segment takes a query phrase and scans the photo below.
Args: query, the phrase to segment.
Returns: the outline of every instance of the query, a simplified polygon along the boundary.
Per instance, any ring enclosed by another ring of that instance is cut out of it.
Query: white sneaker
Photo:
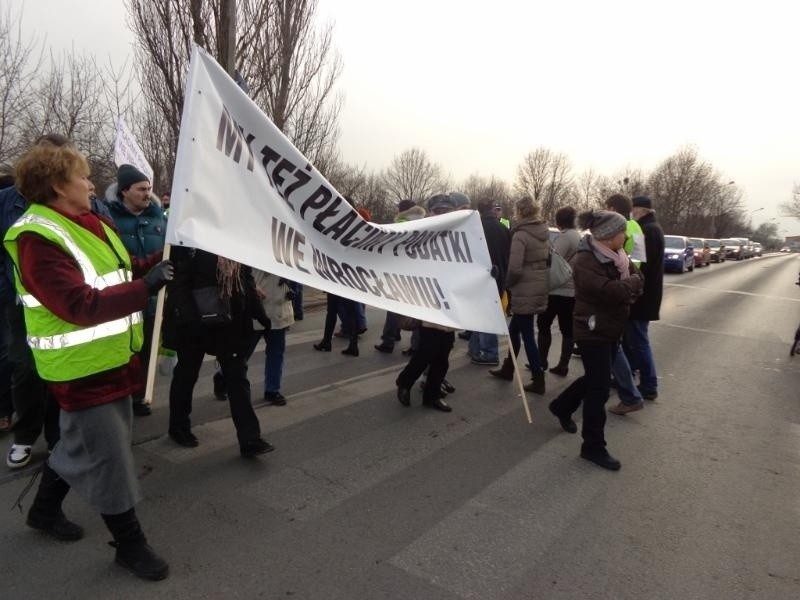
[[[14,469],[23,467],[27,465],[31,458],[32,446],[28,445],[24,445],[12,444],[12,445],[8,453],[6,462],[8,467]]]

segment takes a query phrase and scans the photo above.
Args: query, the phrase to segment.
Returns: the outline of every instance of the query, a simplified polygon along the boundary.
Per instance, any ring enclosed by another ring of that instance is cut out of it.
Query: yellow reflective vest
[[[78,263],[87,285],[100,290],[132,279],[130,255],[113,229],[101,223],[109,243],[104,243],[91,232],[53,210],[41,204],[32,204],[8,231],[4,240],[4,245],[15,265],[15,277],[16,289],[24,308],[28,344],[31,348],[39,376],[46,381],[61,382],[70,381],[112,369],[127,364],[133,354],[141,349],[143,341],[142,314],[137,312],[122,318],[92,326],[85,327],[68,322],[56,316],[23,287],[19,274],[18,237],[24,233],[34,233],[57,245]]]

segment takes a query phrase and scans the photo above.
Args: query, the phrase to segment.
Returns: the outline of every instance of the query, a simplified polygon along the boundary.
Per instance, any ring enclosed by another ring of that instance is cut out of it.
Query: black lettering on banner
[[[299,245],[305,243],[305,238],[293,228],[273,217],[271,226],[273,253],[275,260],[280,263],[292,267],[296,267],[305,272],[309,272],[301,267],[295,262],[298,258],[302,261],[303,255],[299,250]]]
[[[299,188],[303,186],[311,180],[311,176],[299,168],[295,170],[294,174],[296,181],[287,187],[285,191],[285,199],[288,201],[292,193]],[[307,163],[307,168],[310,167]]]
[[[363,220],[358,220],[355,224],[342,238],[339,243],[346,248],[352,244],[356,244],[362,239],[360,238],[353,240],[352,236],[360,230],[363,227],[368,223]]]
[[[285,180],[282,174],[283,171],[292,172],[297,168],[294,164],[286,158],[282,158],[277,164],[272,171],[272,179],[278,189],[284,186]]]
[[[313,226],[317,231],[323,232],[324,227],[323,222],[324,220],[338,215],[338,207],[343,201],[341,197],[337,196],[335,199],[321,210],[314,219]]]
[[[380,296],[381,292],[379,288],[370,286],[369,278],[373,278],[374,272],[371,274],[363,267],[357,265],[356,270],[360,278],[371,293],[376,296]]]
[[[394,275],[385,272],[384,276],[390,290],[397,300],[403,302],[407,302],[401,290],[394,280]]]
[[[310,208],[317,210],[322,209],[325,205],[331,201],[332,193],[326,186],[321,185],[301,204],[300,213],[301,218],[305,218],[306,211]]]
[[[426,297],[431,307],[438,309],[442,307],[430,277],[425,277],[423,283],[423,287],[426,292]]]
[[[377,249],[378,254],[382,254],[384,249],[389,245],[395,242],[398,238],[403,236],[405,234],[402,232],[388,232],[388,239],[384,242]]]
[[[273,182],[269,172],[269,162],[277,162],[280,156],[277,152],[272,149],[267,145],[266,145],[261,148],[262,160],[262,165],[265,170],[270,185],[274,188],[276,187],[274,182]]]
[[[448,239],[451,245],[456,262],[472,262],[464,253],[461,248],[460,239],[461,241],[461,232],[452,232],[448,232]],[[466,246],[466,236],[464,236],[464,242]]]
[[[326,260],[326,255],[316,248],[312,248],[313,256],[313,265],[316,272],[319,276],[327,280],[332,281],[334,280],[332,275],[328,269]]]
[[[349,226],[352,225],[353,221],[357,219],[358,215],[355,211],[349,211],[340,219],[326,228],[323,232],[324,235],[329,236],[334,240],[336,240],[343,235]]]
[[[370,274],[371,274],[376,285],[379,289],[382,295],[391,300],[397,301],[397,299],[391,292],[386,290],[385,285],[385,280],[378,277],[374,270],[370,270]],[[388,276],[388,274],[384,272],[384,276]]]
[[[339,283],[344,286],[348,286],[348,282],[344,275],[342,270],[339,264],[332,258],[326,255],[326,259],[328,264],[329,269],[335,279]]]
[[[367,287],[364,281],[362,281],[357,270],[347,263],[342,263],[342,268],[346,276],[350,282],[352,287],[362,292],[367,292]]]
[[[430,246],[431,258],[433,260],[445,260],[444,255],[439,247],[437,240],[439,235],[438,233],[431,237],[429,241]]]
[[[439,294],[441,297],[444,308],[448,310],[450,309],[450,305],[449,304],[446,300],[444,294],[438,281],[439,280],[434,278],[433,281]]]
[[[363,249],[366,244],[377,234],[377,229],[372,225],[365,221],[364,227],[365,231],[365,236],[351,246],[354,248]]]
[[[305,236],[298,231],[295,231],[294,237],[294,241],[292,245],[292,252],[295,268],[304,273],[309,273],[308,269],[303,266],[304,260],[304,254],[301,249],[301,246],[305,245]]]
[[[425,286],[421,285],[418,277],[411,277],[412,280],[415,286],[420,293],[420,297],[424,303],[426,307],[431,307],[427,300]]]
[[[452,261],[448,246],[447,239],[447,233],[449,233],[444,231],[439,233],[439,237],[441,238],[441,248],[445,255],[448,262]]]
[[[403,275],[397,275],[398,281],[408,302],[416,305],[420,305],[420,299],[414,287],[411,276]]]
[[[248,133],[245,137],[245,141],[246,147],[248,151],[248,156],[247,169],[252,172],[254,169],[255,157],[252,148],[251,144],[255,139],[255,135]],[[244,132],[240,127],[240,131]]]
[[[223,152],[229,158],[238,163],[241,157],[242,145],[241,130],[230,115],[226,107],[223,105],[218,131],[216,149]]]
[[[465,232],[461,232],[461,236],[464,242],[464,246],[467,256],[467,262],[472,263],[473,261],[471,254],[467,237]]]

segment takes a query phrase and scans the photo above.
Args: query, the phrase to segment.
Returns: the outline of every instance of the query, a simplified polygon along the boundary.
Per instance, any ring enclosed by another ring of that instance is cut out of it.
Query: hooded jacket
[[[506,287],[510,295],[510,308],[513,313],[525,315],[544,312],[547,308],[549,280],[548,271],[549,241],[549,229],[545,222],[538,218],[522,220],[511,229],[511,244],[506,282]]]
[[[631,305],[641,293],[643,285],[642,276],[628,258],[630,278],[622,281],[619,272],[611,259],[599,253],[594,246],[595,242],[589,234],[582,238],[577,251],[572,261],[573,277],[575,288],[575,304],[573,316],[573,336],[575,341],[603,343],[617,342],[623,334],[629,315]]]

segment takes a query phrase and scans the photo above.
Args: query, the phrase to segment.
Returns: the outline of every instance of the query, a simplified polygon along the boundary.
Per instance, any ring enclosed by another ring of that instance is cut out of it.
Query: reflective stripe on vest
[[[132,280],[132,272],[127,270],[120,269],[102,276],[98,275],[93,282],[86,282],[91,286],[98,290],[111,286],[130,281]],[[40,307],[41,303],[31,294],[25,294],[20,296],[20,300],[23,305],[28,308]]]
[[[137,312],[127,317],[104,323],[96,326],[51,336],[27,337],[28,343],[34,350],[57,350],[75,346],[126,332],[131,326],[143,322],[141,312]]]

